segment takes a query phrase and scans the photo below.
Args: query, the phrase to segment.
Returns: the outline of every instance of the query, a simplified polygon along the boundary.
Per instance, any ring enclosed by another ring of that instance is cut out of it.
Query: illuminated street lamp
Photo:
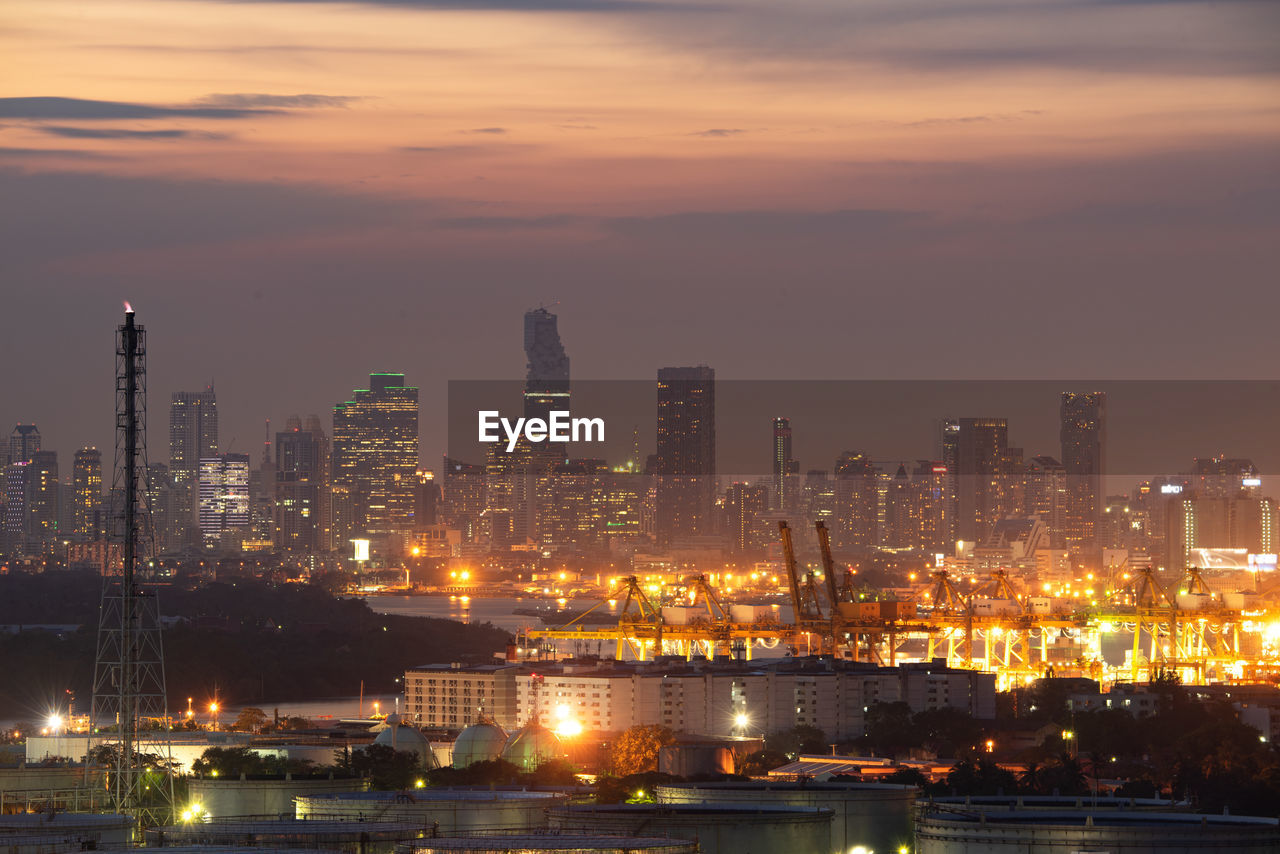
[[[209,709],[212,721],[212,729],[216,730],[218,727],[218,722],[217,717],[219,709],[219,705],[217,701],[214,701],[210,703]]]

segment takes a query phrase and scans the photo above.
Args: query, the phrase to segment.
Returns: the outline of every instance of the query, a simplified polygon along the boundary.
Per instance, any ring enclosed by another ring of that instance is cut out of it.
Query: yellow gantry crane
[[[790,525],[781,520],[779,530],[793,615],[790,624],[770,619],[737,623],[702,574],[684,579],[688,605],[701,605],[697,614],[684,613],[678,622],[668,621],[634,575],[626,578],[600,602],[559,628],[528,630],[528,639],[615,641],[617,656],[645,660],[659,654],[678,654],[688,658],[744,650],[748,659],[755,644],[776,645],[780,643],[825,654],[893,665],[904,641],[922,642],[926,659],[944,658],[949,665],[995,672],[1003,688],[1049,674],[1107,677],[1101,653],[1102,637],[1119,632],[1133,632],[1127,677],[1134,681],[1162,670],[1177,670],[1188,683],[1240,677],[1249,659],[1241,645],[1245,633],[1269,630],[1280,636],[1276,615],[1245,614],[1212,598],[1199,570],[1191,567],[1182,585],[1186,601],[1166,590],[1149,568],[1140,569],[1126,587],[1105,591],[1099,602],[1064,611],[1031,606],[1030,598],[1019,594],[1005,570],[995,569],[985,585],[966,594],[945,569],[933,572],[927,612],[917,615],[915,602],[860,602],[854,594],[851,571],[840,572],[831,553],[830,533],[823,522],[816,522],[822,573],[799,568]],[[586,625],[585,618],[608,603],[621,601],[616,625]]]

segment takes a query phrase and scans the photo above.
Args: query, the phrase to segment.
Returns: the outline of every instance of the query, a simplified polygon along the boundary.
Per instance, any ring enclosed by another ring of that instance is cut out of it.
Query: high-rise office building
[[[99,516],[102,500],[102,460],[100,451],[92,447],[85,447],[76,452],[73,463],[72,528],[71,533],[79,539],[97,539],[104,533]]]
[[[168,539],[180,547],[197,546],[198,516],[198,501],[197,488],[200,460],[218,455],[218,421],[215,391],[211,385],[201,392],[174,392],[171,397],[170,416],[170,451],[169,474],[174,490],[174,511]]]
[[[961,418],[955,431],[956,480],[956,498],[957,516],[955,529],[957,540],[984,543],[995,524],[1013,509],[1008,506],[1006,493],[1009,457],[1007,418]]]
[[[1096,550],[1104,498],[1102,479],[1105,473],[1106,427],[1106,394],[1102,392],[1081,393],[1063,392],[1060,403],[1060,433],[1063,465],[1067,480],[1067,502],[1062,540],[1062,546],[1074,553],[1091,553]]]
[[[1224,455],[1216,455],[1208,458],[1194,457],[1192,470],[1188,477],[1188,485],[1199,496],[1213,498],[1235,498],[1243,494],[1254,494],[1260,486],[1260,472],[1252,460],[1244,458],[1229,458]]]
[[[340,487],[350,498],[353,510],[351,529],[358,534],[379,535],[407,535],[413,531],[416,477],[418,466],[418,388],[405,386],[403,373],[375,373],[370,376],[370,388],[354,390],[352,399],[334,406],[331,479],[335,487],[335,501]]]
[[[1037,455],[1028,460],[1025,467],[1025,515],[1038,517],[1045,525],[1053,548],[1065,548],[1064,541],[1068,498],[1067,487],[1068,480],[1065,468],[1058,460],[1046,455]]]
[[[247,535],[249,524],[249,497],[250,457],[245,454],[226,454],[200,459],[198,475],[199,512],[199,528],[204,547],[214,548],[224,541],[224,536],[238,532]]]
[[[712,367],[665,367],[658,372],[657,403],[657,452],[655,456],[655,473],[658,479],[656,501],[656,532],[660,543],[668,544],[677,539],[714,533],[712,515],[715,496],[715,375]]]
[[[59,471],[57,455],[54,451],[39,450],[32,455],[27,471],[27,499],[30,507],[28,516],[29,528],[28,543],[32,553],[52,554],[54,544],[62,537],[59,528]]]
[[[880,507],[877,470],[870,458],[862,452],[846,451],[837,460],[834,467],[836,518],[834,537],[836,544],[842,547],[868,548],[878,544],[880,531]]]
[[[958,538],[957,518],[959,509],[958,500],[959,447],[960,423],[958,418],[947,417],[940,420],[938,435],[939,440],[938,451],[940,462],[947,469],[946,480],[948,530],[946,532],[946,540],[951,544]]]
[[[328,493],[328,485],[325,480],[326,452],[324,436],[303,429],[300,419],[295,417],[286,422],[286,430],[276,434],[275,453],[274,543],[278,549],[306,553],[325,551],[322,497]]]
[[[798,482],[799,462],[792,457],[792,429],[788,418],[774,418],[773,423],[772,445],[773,487],[773,507],[784,512],[794,512],[798,494]]]
[[[472,542],[479,536],[481,518],[486,508],[486,486],[485,467],[446,457],[442,461],[440,484],[441,488],[441,499],[440,518],[443,523],[460,530],[465,541]]]
[[[28,471],[31,461],[22,461],[9,464],[5,470],[4,489],[5,493],[3,537],[3,548],[6,555],[15,555],[25,554],[29,528]]]
[[[36,451],[41,450],[41,435],[34,424],[17,424],[10,435],[7,464],[29,462]]]

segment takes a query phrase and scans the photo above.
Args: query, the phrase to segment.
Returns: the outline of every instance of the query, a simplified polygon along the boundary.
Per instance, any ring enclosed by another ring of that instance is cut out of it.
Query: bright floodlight
[[[735,722],[736,726],[741,727],[745,727],[748,723],[748,716],[744,713],[738,713],[735,717]]]
[[[47,721],[47,726],[51,729],[55,730],[61,728],[63,721],[60,715],[56,714],[51,714]]]

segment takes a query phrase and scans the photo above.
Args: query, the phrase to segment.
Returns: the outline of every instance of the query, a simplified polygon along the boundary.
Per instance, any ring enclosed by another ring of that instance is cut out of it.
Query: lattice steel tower
[[[96,749],[103,760],[115,767],[109,779],[112,807],[118,812],[134,816],[137,828],[170,823],[173,815],[172,752],[158,606],[154,590],[144,586],[154,575],[146,544],[151,542],[146,501],[146,440],[145,330],[136,324],[132,308],[126,302],[124,323],[119,327],[116,354],[116,438],[112,509],[112,540],[119,545],[122,564],[118,571],[110,568],[104,578],[92,710],[92,728],[99,738]]]

